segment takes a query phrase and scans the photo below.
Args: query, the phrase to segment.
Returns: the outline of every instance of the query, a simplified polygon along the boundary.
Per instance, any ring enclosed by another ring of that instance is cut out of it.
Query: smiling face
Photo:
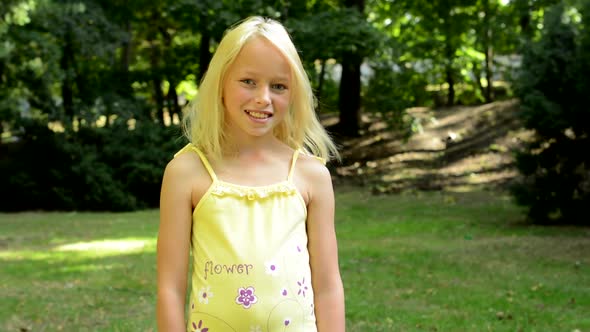
[[[227,71],[224,79],[222,89],[227,135],[235,140],[249,139],[259,137],[265,137],[273,134],[273,130],[285,117],[289,108],[291,93],[291,73],[289,64],[282,54],[266,39],[262,37],[254,37],[245,44]]]

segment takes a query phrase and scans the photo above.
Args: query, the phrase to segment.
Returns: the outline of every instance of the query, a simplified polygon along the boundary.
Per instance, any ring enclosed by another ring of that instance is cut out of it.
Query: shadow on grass
[[[377,126],[378,118],[368,120],[366,133],[360,137],[349,138],[342,141],[342,150],[343,160],[341,164],[331,166],[337,182],[368,186],[376,193],[396,193],[415,190],[472,190],[493,189],[505,190],[518,176],[512,154],[514,149],[521,144],[522,127],[516,115],[519,105],[514,101],[503,101],[475,107],[460,107],[438,110],[421,111],[417,116],[428,122],[423,127],[423,131],[415,134],[406,142],[399,133],[391,132],[386,125]],[[429,122],[425,120],[429,117],[437,120]]]

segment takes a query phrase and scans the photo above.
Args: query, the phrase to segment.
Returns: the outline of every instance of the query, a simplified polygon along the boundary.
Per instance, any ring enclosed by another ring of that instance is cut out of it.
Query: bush
[[[110,127],[96,128],[85,127],[76,132],[56,133],[48,129],[46,122],[38,120],[22,120],[20,126],[24,134],[19,142],[4,145],[0,154],[0,172],[7,175],[0,180],[0,194],[6,198],[0,201],[0,211],[46,210],[69,210],[118,211],[157,207],[159,199],[160,183],[165,165],[175,152],[184,144],[179,138],[178,127],[165,127],[151,123],[138,123],[135,130],[129,130],[126,125],[117,124]]]
[[[0,179],[0,194],[3,198],[0,202],[0,210],[5,211],[13,211],[26,210],[34,206],[40,209],[46,209],[52,206],[64,207],[65,202],[59,197],[64,190],[59,188],[63,179],[61,170],[65,165],[69,165],[68,157],[64,150],[59,148],[63,143],[63,137],[55,134],[43,123],[35,121],[26,120],[20,122],[19,126],[22,131],[26,131],[27,135],[17,142],[2,145],[2,153],[0,153],[0,171],[3,175]]]
[[[523,58],[523,67],[516,85],[516,93],[521,100],[522,110],[520,115],[524,121],[526,127],[535,130],[536,136],[526,149],[517,153],[517,166],[524,178],[512,188],[512,192],[519,204],[529,207],[529,218],[538,223],[590,223],[590,210],[586,209],[590,202],[590,155],[586,152],[590,150],[590,98],[588,94],[590,83],[587,78],[590,73],[590,42],[590,17],[584,16],[585,24],[578,27],[563,21],[564,4],[554,5],[546,14],[545,30],[540,40],[529,47]]]

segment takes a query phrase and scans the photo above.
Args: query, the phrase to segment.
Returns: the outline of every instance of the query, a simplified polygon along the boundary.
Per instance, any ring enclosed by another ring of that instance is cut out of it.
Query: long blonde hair
[[[212,158],[221,158],[223,150],[222,145],[225,139],[223,130],[224,122],[224,108],[222,100],[222,92],[223,81],[228,68],[233,62],[244,45],[253,37],[263,37],[272,43],[286,59],[291,69],[292,84],[290,88],[292,92],[291,103],[288,114],[284,119],[274,130],[274,135],[283,142],[294,149],[302,149],[326,161],[334,157],[339,158],[339,154],[335,145],[318,119],[315,110],[316,101],[308,78],[296,49],[288,33],[281,23],[274,20],[257,16],[253,16],[239,22],[227,30],[211,60],[208,68],[200,84],[198,94],[184,114],[182,126],[185,136],[198,148]]]

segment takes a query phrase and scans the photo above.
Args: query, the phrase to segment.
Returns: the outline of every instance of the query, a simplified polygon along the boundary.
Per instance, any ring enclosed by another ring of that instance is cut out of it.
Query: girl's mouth
[[[246,113],[250,116],[257,119],[266,119],[272,117],[272,114],[270,113],[255,111],[245,110]]]

